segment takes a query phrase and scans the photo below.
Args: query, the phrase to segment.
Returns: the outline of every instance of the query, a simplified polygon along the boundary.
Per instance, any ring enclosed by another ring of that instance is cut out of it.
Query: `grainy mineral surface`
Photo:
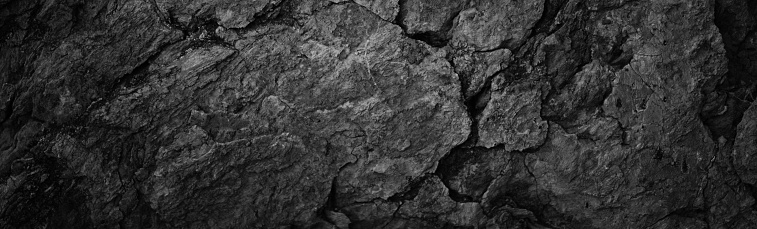
[[[0,0],[0,228],[609,228],[755,228],[757,220],[757,0],[143,0]]]

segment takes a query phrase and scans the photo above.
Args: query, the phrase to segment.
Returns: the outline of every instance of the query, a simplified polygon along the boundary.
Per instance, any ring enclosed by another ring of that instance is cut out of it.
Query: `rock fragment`
[[[516,82],[509,84],[505,84],[505,76],[497,75],[493,82],[491,99],[482,113],[479,119],[478,129],[479,131],[479,140],[477,145],[489,148],[500,145],[507,151],[518,151],[527,149],[541,145],[546,137],[548,123],[540,117],[541,107],[541,89],[537,83],[520,83]]]
[[[464,46],[469,45],[477,50],[492,50],[498,48],[505,48],[514,49],[521,45],[529,34],[540,18],[544,9],[544,1],[527,1],[507,0],[503,1],[491,0],[472,0],[470,4],[471,7],[460,12],[454,24],[452,31],[452,45]]]

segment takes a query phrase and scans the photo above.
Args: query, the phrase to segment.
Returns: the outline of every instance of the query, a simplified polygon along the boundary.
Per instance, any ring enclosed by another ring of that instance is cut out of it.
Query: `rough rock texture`
[[[473,47],[477,50],[492,50],[498,48],[516,48],[522,44],[542,15],[545,1],[529,1],[507,0],[503,1],[493,0],[471,0],[470,7],[460,12],[456,18],[453,30],[453,39],[452,41],[455,46],[469,46]]]
[[[757,131],[754,130],[757,129],[757,106],[751,106],[744,114],[742,121],[739,123],[737,131],[738,132],[737,139],[734,144],[734,150],[729,156],[740,181],[750,185],[750,189],[755,184],[757,184],[757,168],[754,166],[757,162]]]
[[[399,24],[404,26],[405,32],[411,37],[418,39],[422,39],[430,44],[443,47],[450,38],[449,30],[451,29],[453,21],[458,13],[465,7],[468,2],[467,0],[446,0],[442,1],[432,0],[407,0],[401,2],[403,3],[397,19]]]
[[[757,65],[757,3],[746,0],[553,0],[533,1],[455,0],[291,0],[221,1],[133,0],[111,1],[51,0],[0,0],[0,228],[753,228],[757,223]]]
[[[194,1],[164,0],[155,0],[154,3],[165,17],[185,27],[190,27],[194,24],[209,20],[214,20],[220,25],[229,28],[241,28],[245,27],[255,20],[255,17],[262,15],[281,2],[281,0],[275,0],[271,1],[267,0],[239,1],[216,1],[212,0]]]
[[[510,85],[503,85],[506,77],[505,75],[497,75],[491,85],[491,96],[487,105],[479,117],[478,130],[479,136],[478,145],[490,148],[498,145],[502,145],[506,151],[520,151],[541,145],[546,137],[547,122],[540,117],[541,86],[537,83],[525,83],[515,82]]]

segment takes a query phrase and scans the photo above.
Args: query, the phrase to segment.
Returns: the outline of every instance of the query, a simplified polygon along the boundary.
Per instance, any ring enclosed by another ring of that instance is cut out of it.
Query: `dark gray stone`
[[[755,209],[757,130],[755,59],[757,4],[744,0],[597,1],[593,0],[511,1],[340,0],[188,1],[163,0],[85,1],[0,0],[0,228],[601,228],[752,228],[757,222]]]

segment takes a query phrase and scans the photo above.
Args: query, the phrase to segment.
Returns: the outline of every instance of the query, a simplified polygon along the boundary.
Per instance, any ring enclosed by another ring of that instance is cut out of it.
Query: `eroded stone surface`
[[[503,75],[498,75],[493,82],[491,99],[482,113],[478,124],[479,136],[478,145],[490,148],[498,145],[502,145],[506,151],[518,151],[534,147],[541,145],[546,137],[547,122],[543,120],[540,115],[541,109],[541,89],[539,84],[535,83],[521,83],[515,82],[509,85],[506,83]]]
[[[524,165],[522,159],[519,155],[510,153],[502,148],[497,149],[478,149],[466,150],[458,149],[454,150],[441,161],[439,166],[445,169],[438,171],[448,187],[458,201],[476,201],[480,200],[494,180],[504,177],[511,177],[516,175],[517,171],[523,171],[523,169],[518,169]]]
[[[520,1],[472,0],[470,4],[471,7],[460,12],[456,20],[452,30],[453,36],[452,40],[453,44],[462,46],[469,45],[473,47],[477,50],[490,50],[501,47],[510,48],[516,48],[523,43],[541,16],[545,3],[542,1]]]
[[[354,2],[368,9],[385,21],[394,21],[394,20],[399,12],[399,0],[354,0]]]
[[[756,162],[757,159],[755,154],[757,153],[756,149],[757,145],[757,132],[754,131],[757,126],[756,119],[757,121],[757,106],[752,105],[744,114],[742,121],[738,125],[736,140],[734,144],[734,149],[730,157],[734,166],[738,171],[739,176],[742,181],[751,184],[757,184],[757,171],[753,166]]]
[[[466,5],[468,1],[460,0],[432,1],[427,0],[408,0],[404,2],[404,7],[401,12],[402,18],[401,22],[406,28],[406,32],[411,35],[424,34],[443,38],[447,36],[446,32],[451,28],[453,20],[457,15]]]
[[[255,21],[255,17],[263,15],[268,11],[281,2],[281,0],[263,0],[241,1],[218,1],[214,0],[192,1],[166,0],[156,0],[155,3],[167,16],[184,26],[189,26],[192,24],[196,24],[209,18],[216,20],[218,24],[228,28],[243,28]]]
[[[445,222],[449,225],[464,227],[474,227],[482,224],[481,220],[483,219],[483,212],[479,203],[458,203],[449,198],[448,190],[442,183],[438,177],[431,177],[423,181],[416,197],[412,200],[405,202],[398,210],[399,217],[414,218],[438,218],[438,222]]]
[[[459,82],[440,51],[401,36],[401,29],[386,23],[353,3],[324,9],[308,26],[318,26],[329,21],[344,23],[365,23],[362,33],[344,32],[354,25],[337,23],[333,26],[311,27],[315,39],[308,41],[298,38],[298,31],[283,27],[263,28],[260,36],[236,44],[238,51],[216,46],[187,49],[178,62],[168,63],[164,68],[173,70],[165,77],[147,84],[102,110],[105,121],[127,120],[123,108],[138,101],[152,101],[146,116],[158,114],[165,108],[186,107],[176,112],[194,121],[188,125],[166,123],[168,130],[158,130],[164,136],[178,135],[167,142],[169,147],[160,147],[156,156],[157,165],[144,188],[151,206],[166,220],[181,225],[204,225],[224,227],[234,225],[271,226],[289,222],[303,225],[313,221],[318,208],[326,203],[334,178],[340,205],[377,198],[387,199],[405,187],[409,178],[418,177],[432,169],[436,161],[454,146],[466,139],[469,125],[462,106],[455,99],[459,97]],[[213,204],[212,193],[220,193],[236,200],[233,204]],[[296,60],[272,69],[263,64],[284,59]],[[362,16],[363,21],[340,21],[345,17],[357,17]],[[185,220],[188,215],[199,214],[198,221]],[[192,96],[198,91],[204,91],[204,97]],[[256,103],[256,109],[239,103]],[[207,177],[197,183],[196,176]],[[258,49],[263,42],[268,49]]]
[[[512,52],[507,49],[500,49],[493,51],[476,53],[469,50],[457,51],[460,53],[452,53],[452,62],[455,67],[455,72],[459,74],[464,92],[466,102],[482,92],[487,85],[487,81],[489,81],[498,73],[504,69],[506,69],[512,57]]]
[[[30,1],[0,0],[0,143],[0,228],[379,228],[751,228],[756,223],[754,153],[755,114],[753,53],[756,4],[742,0],[601,1],[597,0],[505,1],[359,1],[331,0],[255,1]]]

